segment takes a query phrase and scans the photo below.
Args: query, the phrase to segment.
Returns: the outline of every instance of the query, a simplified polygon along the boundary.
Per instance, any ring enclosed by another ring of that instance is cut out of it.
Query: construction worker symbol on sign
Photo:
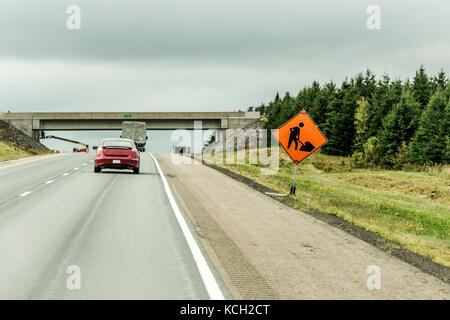
[[[274,133],[274,135],[278,140],[280,144],[295,163],[298,164],[310,155],[321,148],[327,141],[326,138],[305,110],[303,110],[293,117],[277,129]]]
[[[304,144],[300,139],[300,130],[303,126],[304,128],[304,123],[300,121],[299,125],[292,128],[290,128],[290,133],[288,145],[288,149],[290,149],[293,141],[295,145],[295,150],[297,150],[298,146],[298,141],[302,145],[299,150],[301,151],[310,152],[316,148],[308,141],[307,140]]]

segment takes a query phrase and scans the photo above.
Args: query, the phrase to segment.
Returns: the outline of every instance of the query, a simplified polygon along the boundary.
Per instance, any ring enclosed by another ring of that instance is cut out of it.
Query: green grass
[[[392,171],[377,169],[351,169],[350,158],[323,155],[317,152],[297,166],[296,195],[291,197],[295,200],[295,207],[303,211],[317,209],[325,213],[338,216],[358,226],[376,233],[390,240],[400,243],[406,247],[443,265],[450,266],[450,168],[446,165],[437,170],[430,168],[429,172]],[[283,149],[280,153],[280,167],[276,175],[265,176],[260,174],[261,166],[248,164],[216,164],[248,177],[281,193],[288,193],[292,180],[294,166]],[[248,157],[248,152],[240,151],[237,156],[241,158]]]
[[[5,161],[28,157],[38,155],[46,154],[52,152],[48,151],[48,152],[40,150],[28,150],[26,151],[16,147],[14,144],[3,141],[0,141],[0,162]]]

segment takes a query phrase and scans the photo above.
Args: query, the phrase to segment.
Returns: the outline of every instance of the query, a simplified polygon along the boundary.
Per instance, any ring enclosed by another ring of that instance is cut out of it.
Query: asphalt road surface
[[[98,175],[93,172],[93,154],[67,154],[0,168],[0,299],[204,299],[213,298],[207,282],[215,281],[216,289],[222,285],[215,272],[211,270],[207,258],[199,263],[198,256],[203,250],[195,251],[174,211],[173,204],[151,155],[147,153],[141,156],[141,174],[135,175],[128,171],[107,170]]]

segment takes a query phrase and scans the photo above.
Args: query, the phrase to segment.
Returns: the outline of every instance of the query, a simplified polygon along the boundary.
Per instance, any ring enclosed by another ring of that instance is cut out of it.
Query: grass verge
[[[17,147],[12,143],[7,142],[3,141],[0,141],[0,162],[5,161],[13,160],[32,156],[47,154],[51,152],[40,150],[28,150],[26,151],[21,149]]]

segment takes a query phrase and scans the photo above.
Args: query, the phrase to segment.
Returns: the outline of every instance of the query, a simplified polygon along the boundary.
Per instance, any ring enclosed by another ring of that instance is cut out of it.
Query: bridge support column
[[[215,141],[223,143],[225,141],[226,135],[226,130],[228,129],[221,129],[217,130],[215,135],[216,137]]]
[[[7,122],[14,127],[30,137],[33,137],[33,124],[32,119],[15,119],[13,120],[9,120],[5,121]]]
[[[40,141],[40,131],[38,130],[32,130],[32,134],[31,136],[33,139],[34,140],[38,142]]]

